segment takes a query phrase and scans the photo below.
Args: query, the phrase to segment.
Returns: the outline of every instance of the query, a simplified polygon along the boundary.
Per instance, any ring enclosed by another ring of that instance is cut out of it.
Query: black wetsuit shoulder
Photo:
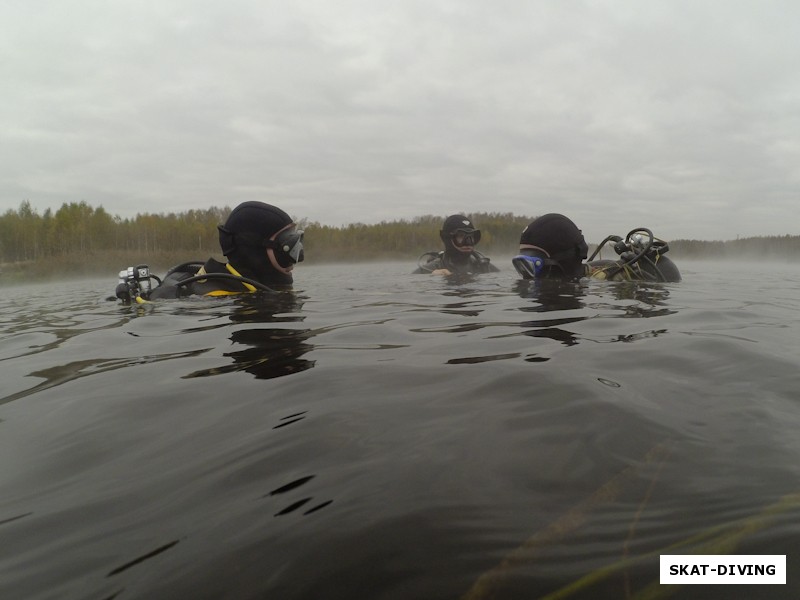
[[[225,264],[210,257],[205,263],[193,262],[181,264],[170,269],[159,286],[150,293],[150,300],[185,297],[192,295],[226,295],[247,293],[251,291],[242,283],[232,278],[210,278],[192,282],[185,285],[178,285],[183,281],[199,274],[201,270],[205,274],[223,274],[227,276],[232,275]]]
[[[497,272],[501,271],[498,267],[492,264],[490,259],[477,251],[474,251],[470,259],[472,264],[474,260],[476,271],[474,272],[482,273]]]

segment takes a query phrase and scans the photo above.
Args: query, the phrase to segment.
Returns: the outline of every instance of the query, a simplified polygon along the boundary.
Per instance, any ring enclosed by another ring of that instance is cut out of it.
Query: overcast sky
[[[795,0],[746,1],[734,0],[532,0],[288,0],[1,0],[0,5],[0,213],[28,200],[38,212],[81,200],[126,218],[140,212],[167,212],[261,200],[278,205],[296,217],[335,225],[477,211],[535,215],[559,211],[573,218],[591,242],[644,225],[663,238],[730,239],[748,235],[800,234],[800,3]]]

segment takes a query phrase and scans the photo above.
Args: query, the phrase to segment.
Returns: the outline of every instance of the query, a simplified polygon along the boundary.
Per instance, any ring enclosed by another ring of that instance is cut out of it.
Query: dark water
[[[106,301],[116,279],[0,289],[0,599],[266,598],[294,599],[729,598],[800,598],[800,268],[697,263],[683,265],[684,283],[651,285],[594,283],[538,287],[519,282],[511,270],[460,281],[406,274],[413,265],[299,268],[295,294],[267,301],[190,299],[134,309]],[[659,554],[787,554],[787,586],[658,586]]]

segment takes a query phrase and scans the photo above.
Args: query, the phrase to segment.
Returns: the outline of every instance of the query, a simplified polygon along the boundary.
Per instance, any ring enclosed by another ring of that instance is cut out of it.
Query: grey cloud
[[[794,211],[799,183],[796,63],[799,53],[792,28],[800,9],[788,1],[759,6],[741,2],[684,1],[635,4],[605,1],[386,3],[365,2],[205,3],[172,0],[149,5],[90,2],[3,3],[0,72],[5,87],[0,119],[5,141],[0,148],[0,209],[15,208],[24,198],[40,209],[82,199],[123,216],[264,198],[298,216],[335,224],[457,212],[492,210],[532,215],[556,210],[570,215],[592,239],[644,224],[666,236],[724,239],[740,234],[798,233]]]

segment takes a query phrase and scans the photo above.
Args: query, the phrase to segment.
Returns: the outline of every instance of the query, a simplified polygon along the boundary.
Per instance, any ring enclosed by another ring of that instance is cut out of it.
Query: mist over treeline
[[[141,214],[125,219],[109,214],[102,206],[92,207],[85,202],[65,203],[56,211],[48,209],[41,214],[26,201],[16,210],[9,210],[0,217],[0,260],[6,273],[23,270],[29,275],[49,275],[64,272],[95,273],[99,275],[109,269],[118,270],[133,263],[145,263],[162,268],[191,259],[204,260],[210,255],[220,256],[217,225],[224,222],[231,211],[230,207],[198,209],[177,213]],[[306,257],[309,263],[340,261],[416,259],[422,252],[442,249],[439,233],[445,215],[426,215],[407,220],[386,221],[369,225],[360,223],[335,227],[299,218],[298,225],[305,230]],[[779,257],[794,255],[800,247],[800,236],[781,236],[745,238],[727,241],[670,240],[670,255],[675,259],[737,258],[742,256]],[[534,217],[504,213],[470,213],[482,233],[479,249],[487,254],[511,255],[516,252],[521,231]]]
[[[63,204],[57,211],[47,210],[40,214],[26,201],[16,210],[9,210],[0,217],[0,262],[9,270],[22,265],[31,273],[46,275],[51,272],[76,270],[87,274],[112,268],[118,270],[134,263],[145,263],[162,268],[191,259],[205,260],[209,255],[221,256],[217,226],[226,220],[232,207],[196,209],[178,213],[141,214],[125,219],[109,214],[102,206],[94,208],[85,202]],[[428,216],[368,225],[357,223],[338,228],[298,218],[298,226],[306,231],[304,242],[308,263],[374,260],[415,260],[422,252],[441,249],[439,233],[444,216]],[[508,213],[473,213],[482,231],[480,246],[483,251],[510,254],[516,249],[522,228],[533,219]]]

